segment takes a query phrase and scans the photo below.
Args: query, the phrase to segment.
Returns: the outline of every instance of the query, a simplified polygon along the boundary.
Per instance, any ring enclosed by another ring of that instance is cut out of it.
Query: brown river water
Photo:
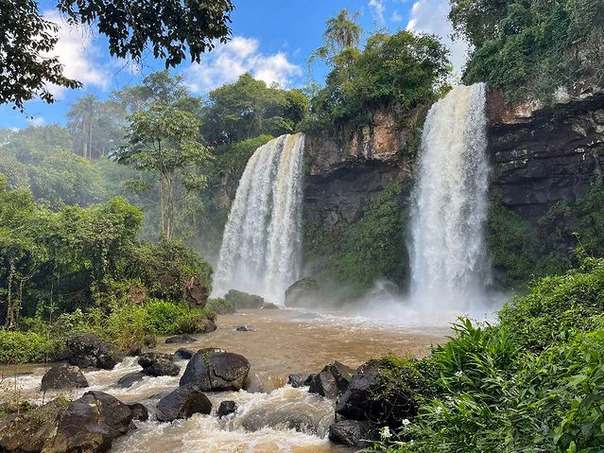
[[[161,340],[155,350],[172,353],[181,346],[195,350],[205,347],[215,347],[244,355],[251,363],[249,391],[212,393],[208,395],[215,408],[224,400],[235,400],[239,406],[236,413],[221,420],[214,415],[195,415],[189,419],[171,423],[137,422],[137,429],[114,442],[111,453],[200,453],[204,452],[231,453],[313,452],[322,453],[346,452],[351,450],[334,445],[327,440],[327,430],[334,418],[334,402],[308,393],[307,388],[295,389],[286,384],[288,375],[297,372],[316,372],[329,362],[336,360],[355,368],[368,360],[388,353],[417,358],[427,355],[432,345],[441,343],[450,332],[447,327],[401,327],[370,321],[364,318],[323,315],[286,309],[274,310],[252,310],[219,317],[217,331],[199,336],[196,343],[181,345],[165,345]],[[64,394],[75,398],[89,390],[105,391],[126,402],[143,402],[152,412],[160,396],[178,387],[179,377],[149,377],[127,389],[115,388],[116,381],[125,374],[140,370],[135,358],[127,358],[112,371],[84,371],[91,387]],[[38,389],[46,367],[29,365],[25,367],[1,367],[0,372],[4,377],[0,384],[0,396],[17,391],[20,397],[41,403],[52,399],[56,394],[42,394]],[[253,331],[239,332],[234,329],[242,325],[249,326]],[[187,362],[181,361],[182,374]]]

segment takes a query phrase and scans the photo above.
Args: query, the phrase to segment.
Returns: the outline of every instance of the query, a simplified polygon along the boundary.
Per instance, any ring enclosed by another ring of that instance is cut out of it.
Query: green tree
[[[308,101],[305,95],[299,90],[286,91],[275,86],[268,87],[265,82],[253,78],[249,73],[241,75],[236,83],[225,85],[209,93],[209,104],[204,110],[203,134],[209,144],[216,145],[231,143],[256,137],[262,134],[267,134],[275,136],[294,131],[295,127],[306,115]]]
[[[128,130],[127,143],[116,155],[118,162],[131,165],[138,169],[153,173],[157,177],[159,212],[159,231],[161,236],[170,239],[174,234],[174,222],[178,207],[189,195],[194,190],[200,191],[205,186],[207,178],[200,171],[209,162],[211,155],[205,146],[201,145],[200,121],[190,112],[162,104],[152,104],[146,110],[132,114]],[[149,190],[149,186],[138,188],[142,191]]]
[[[189,56],[192,61],[199,62],[202,54],[215,46],[216,41],[226,42],[229,31],[230,14],[234,7],[231,0],[190,0],[163,2],[152,0],[116,0],[108,3],[104,0],[56,0],[58,10],[67,18],[69,23],[95,26],[99,32],[108,38],[110,55],[140,61],[145,51],[150,49],[154,57],[165,60],[166,67],[176,66]],[[46,58],[45,54],[52,51],[57,41],[57,26],[41,17],[37,0],[0,0],[0,28],[3,32],[0,37],[0,103],[11,103],[21,110],[25,101],[38,97],[49,103],[54,101],[54,97],[47,87],[49,83],[70,88],[81,87],[80,83],[64,76],[62,66],[57,58]]]

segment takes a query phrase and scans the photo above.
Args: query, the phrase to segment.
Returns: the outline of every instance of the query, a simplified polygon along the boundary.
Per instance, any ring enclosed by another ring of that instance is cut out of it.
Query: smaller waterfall
[[[412,242],[410,247],[412,284],[411,291],[413,299],[430,308],[448,309],[469,308],[470,296],[481,295],[490,274],[483,232],[487,216],[487,197],[489,169],[486,152],[485,84],[476,84],[469,87],[461,86],[455,88],[432,107],[425,122],[420,153],[418,182],[415,191],[415,203],[412,209]]]
[[[304,141],[304,134],[281,136],[258,148],[248,162],[239,184],[224,232],[217,269],[214,280],[214,295],[221,296],[231,289],[237,289],[262,296],[272,301],[281,302],[288,286],[300,277],[302,198],[302,176]]]

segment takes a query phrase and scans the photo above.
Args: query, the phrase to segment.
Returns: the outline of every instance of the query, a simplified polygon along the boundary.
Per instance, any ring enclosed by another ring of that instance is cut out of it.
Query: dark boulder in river
[[[228,415],[233,413],[237,411],[238,406],[236,402],[234,401],[226,400],[228,401],[222,401],[217,412],[217,417],[222,418]]]
[[[318,394],[326,397],[335,399],[340,395],[345,392],[354,374],[354,370],[351,368],[335,360],[334,362],[324,367],[322,371],[319,373],[310,377],[309,387],[309,392]]]
[[[309,373],[296,373],[288,375],[288,382],[293,388],[297,388],[310,385],[311,380],[314,375]]]
[[[285,307],[308,307],[317,306],[320,295],[319,285],[318,285],[317,281],[311,278],[304,278],[304,279],[297,281],[288,288],[285,293]]]
[[[357,447],[368,447],[372,444],[368,440],[370,436],[371,427],[369,423],[364,421],[350,420],[342,420],[332,424],[329,428],[329,441],[343,445]]]
[[[224,297],[225,300],[233,305],[238,309],[259,309],[263,307],[265,303],[263,298],[259,296],[250,294],[240,291],[232,289]]]
[[[178,335],[167,338],[165,341],[166,344],[177,344],[192,343],[197,341],[198,340],[194,337],[190,335],[186,334],[181,334],[183,335]]]
[[[117,387],[124,388],[128,388],[138,382],[142,381],[146,375],[141,372],[131,372],[119,378],[116,384]]]
[[[188,360],[192,358],[192,357],[195,353],[194,351],[186,348],[179,348],[173,355],[173,359],[176,360]]]
[[[123,358],[123,354],[115,347],[101,340],[95,334],[84,334],[68,339],[66,343],[68,351],[68,362],[81,368],[94,367],[104,369],[113,369]]]
[[[173,362],[173,357],[171,354],[163,353],[147,353],[140,356],[138,363],[143,369],[142,373],[147,375],[156,377],[159,376],[177,376],[180,372],[180,367]]]
[[[212,409],[212,404],[199,386],[194,383],[189,385],[179,387],[175,390],[161,399],[157,405],[157,417],[159,421],[166,422],[184,418],[188,418],[195,413],[210,414]]]
[[[80,388],[84,388],[89,386],[88,382],[79,367],[61,363],[53,366],[43,377],[41,383],[41,391]]]
[[[68,402],[62,399],[56,399],[45,405],[37,408],[26,414],[14,418],[0,429],[0,451],[59,453],[89,453],[104,452],[110,449],[114,439],[127,433],[132,426],[131,422],[138,413],[138,409],[134,410],[114,397],[102,392],[87,392],[80,398],[72,402]]]
[[[218,391],[239,390],[242,388],[248,374],[250,367],[249,361],[244,357],[238,354],[225,352],[220,350],[210,348],[200,350],[193,356],[188,364],[184,373],[180,380],[180,386],[196,383],[203,391]]]

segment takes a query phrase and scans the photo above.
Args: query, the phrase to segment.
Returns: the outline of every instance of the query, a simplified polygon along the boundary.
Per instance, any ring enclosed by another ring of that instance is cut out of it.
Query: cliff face
[[[305,183],[304,196],[304,215],[307,222],[332,231],[350,224],[359,218],[366,201],[379,193],[395,180],[406,176],[411,177],[413,160],[407,152],[414,131],[400,126],[395,120],[393,115],[387,112],[377,112],[373,118],[373,124],[343,138],[327,131],[306,134],[305,155],[308,172]]]
[[[500,97],[495,93],[491,93],[488,104],[489,124],[489,151],[493,164],[492,187],[491,191],[494,197],[499,197],[502,203],[530,221],[535,221],[557,202],[582,198],[593,184],[602,182],[604,167],[604,95],[600,94],[589,98],[534,111],[527,107],[511,111],[504,108]]]
[[[536,109],[536,105],[528,105],[512,110],[507,109],[498,93],[490,91],[487,102],[489,147],[488,152],[492,159],[491,196],[530,221],[535,221],[557,202],[582,197],[594,183],[601,182],[604,174],[604,94],[543,109]],[[413,131],[406,129],[395,122],[392,115],[383,112],[374,115],[373,124],[345,139],[338,139],[326,132],[309,134],[306,139],[306,154],[308,173],[304,190],[305,220],[329,231],[351,224],[358,219],[367,200],[380,192],[399,177],[411,181],[413,177],[414,157],[409,151]],[[410,197],[410,189],[401,195]]]

